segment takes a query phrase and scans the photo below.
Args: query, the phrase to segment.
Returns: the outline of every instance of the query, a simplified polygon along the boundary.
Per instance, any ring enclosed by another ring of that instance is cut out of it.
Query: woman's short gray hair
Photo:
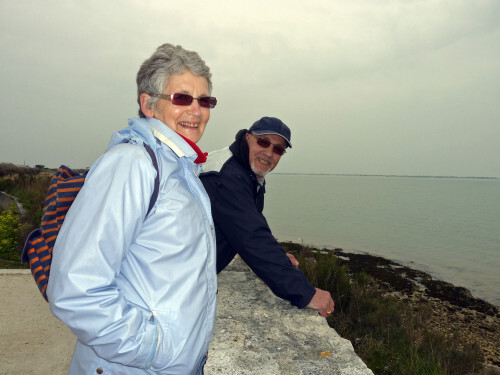
[[[171,44],[166,43],[157,48],[151,57],[144,61],[139,70],[136,77],[137,87],[137,100],[139,104],[139,117],[146,117],[141,109],[140,98],[141,94],[162,94],[170,76],[177,74],[182,74],[189,71],[195,75],[206,78],[210,94],[212,90],[211,73],[209,68],[196,52],[186,50],[180,45],[175,46]],[[148,108],[154,108],[158,100],[156,97],[150,97],[147,102]]]

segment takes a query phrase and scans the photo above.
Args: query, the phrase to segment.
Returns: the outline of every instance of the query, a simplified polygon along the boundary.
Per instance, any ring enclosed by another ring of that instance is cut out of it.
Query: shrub
[[[0,213],[0,258],[18,262],[20,261],[19,242],[19,234],[23,229],[23,225],[20,223],[18,214],[11,210],[6,210]]]
[[[37,174],[40,172],[39,170],[24,166],[18,166],[11,163],[0,163],[0,177],[19,174],[27,174],[32,175]]]
[[[294,254],[299,262],[299,267],[311,283],[316,287],[330,292],[335,298],[335,308],[342,310],[348,306],[351,292],[351,281],[345,266],[339,264],[338,259],[332,252],[314,250],[309,247],[301,247],[298,252],[295,243],[292,247],[290,243],[283,243],[285,250]]]
[[[43,205],[50,181],[51,176],[36,176],[32,174],[22,174],[9,178],[0,178],[0,190],[7,192],[8,194],[18,197],[26,212],[24,220],[29,223],[32,227],[38,227],[42,216]]]

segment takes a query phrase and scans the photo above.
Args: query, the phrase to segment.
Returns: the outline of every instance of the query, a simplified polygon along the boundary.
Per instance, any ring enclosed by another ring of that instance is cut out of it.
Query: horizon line
[[[290,172],[275,172],[272,174],[289,175],[304,175],[333,176],[345,176],[368,177],[391,177],[414,178],[440,178],[473,179],[500,179],[500,177],[488,176],[462,176],[440,175],[409,175],[387,174],[361,174],[351,173],[353,174],[345,173],[312,173]]]
[[[412,175],[390,174],[380,174],[358,173],[321,173],[317,172],[313,173],[297,172],[274,172],[271,174],[280,175],[306,175],[329,176],[345,176],[368,177],[390,177],[413,178],[457,178],[466,179],[491,179],[496,180],[500,179],[500,177],[492,176],[464,176],[442,175]],[[19,167],[23,167],[36,169],[37,168],[24,164],[18,164],[10,162],[0,162],[0,164],[11,164]],[[52,170],[57,170],[57,168],[50,167],[44,166],[42,168]],[[86,170],[90,168],[88,167],[84,168],[73,168],[80,170]]]

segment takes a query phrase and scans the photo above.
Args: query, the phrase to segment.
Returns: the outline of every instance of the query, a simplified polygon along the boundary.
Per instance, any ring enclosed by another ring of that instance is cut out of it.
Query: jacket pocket
[[[157,310],[153,312],[154,316],[156,317],[159,330],[159,337],[155,353],[152,359],[151,368],[155,371],[160,371],[169,368],[173,363],[175,361],[177,349],[175,343],[176,339],[172,333],[171,326],[172,313],[170,309],[164,310]]]

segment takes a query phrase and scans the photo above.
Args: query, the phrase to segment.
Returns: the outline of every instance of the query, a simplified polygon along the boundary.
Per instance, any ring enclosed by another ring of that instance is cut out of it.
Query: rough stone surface
[[[358,375],[373,374],[355,354],[350,341],[341,338],[314,310],[300,310],[273,295],[269,290],[239,259],[219,275],[218,313],[215,332],[209,351],[209,360],[206,367],[206,375],[244,375],[248,374],[271,375],[316,375],[327,374]],[[28,270],[0,270],[0,375],[35,375],[40,374],[63,375],[67,373],[73,350],[75,338],[69,329],[51,314],[48,305],[41,296]],[[330,351],[330,357],[320,356],[323,351]]]
[[[255,276],[238,257],[218,276],[218,306],[216,326],[210,349],[206,370],[208,375],[228,374],[235,375],[257,374],[264,375],[314,375],[327,374],[358,375],[373,374],[355,353],[350,342],[340,337],[315,310],[307,309],[300,310],[275,296],[263,282]],[[327,351],[331,354],[327,358],[320,354]]]

